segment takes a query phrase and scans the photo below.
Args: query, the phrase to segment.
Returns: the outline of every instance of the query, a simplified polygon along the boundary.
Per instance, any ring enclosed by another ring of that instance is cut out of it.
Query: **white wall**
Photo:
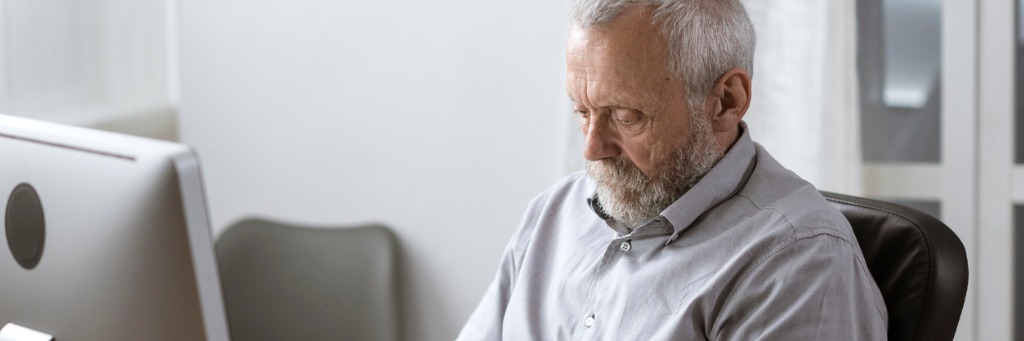
[[[196,147],[203,161],[214,226],[218,231],[249,214],[311,224],[351,224],[374,221],[393,226],[402,244],[404,268],[402,289],[407,340],[444,340],[453,338],[491,280],[502,251],[529,199],[564,174],[571,120],[564,92],[564,43],[568,28],[565,2],[542,0],[508,1],[451,0],[419,1],[346,1],[182,0],[179,6],[181,93],[180,135],[183,141]]]

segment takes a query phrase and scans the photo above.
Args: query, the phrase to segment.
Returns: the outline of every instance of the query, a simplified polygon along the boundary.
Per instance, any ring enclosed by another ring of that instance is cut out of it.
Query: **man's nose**
[[[600,119],[591,119],[584,127],[585,140],[584,151],[584,156],[586,160],[595,161],[611,157],[615,157],[619,155],[621,151],[615,134],[605,121]]]

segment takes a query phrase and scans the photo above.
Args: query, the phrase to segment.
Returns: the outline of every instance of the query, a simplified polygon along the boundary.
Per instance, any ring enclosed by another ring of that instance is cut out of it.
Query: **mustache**
[[[586,171],[591,177],[599,183],[606,185],[624,186],[628,188],[635,189],[642,184],[649,183],[652,179],[643,172],[632,162],[627,159],[621,158],[615,158],[613,159],[605,159],[593,161],[588,161],[586,165]]]

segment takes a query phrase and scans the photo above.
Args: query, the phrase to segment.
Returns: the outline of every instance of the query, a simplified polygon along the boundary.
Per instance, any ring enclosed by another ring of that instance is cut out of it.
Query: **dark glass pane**
[[[858,51],[857,62],[859,78],[863,152],[865,162],[939,162],[941,146],[941,1],[857,0]]]
[[[1021,94],[1024,89],[1024,23],[1021,22],[1021,14],[1023,6],[1019,0],[1017,6],[1018,6],[1016,42],[1016,63],[1015,82],[1016,87],[1015,91],[1018,95],[1014,97],[1016,102],[1015,127],[1015,163],[1020,164],[1024,163],[1024,101]]]
[[[1020,288],[1024,283],[1024,248],[1020,247],[1024,244],[1024,233],[1014,233],[1014,288]],[[1016,340],[1020,340],[1024,339],[1024,310],[1024,295],[1020,295],[1020,290],[1015,290],[1014,301],[1015,330],[1014,331]],[[1013,215],[1014,223],[1014,231],[1022,231],[1024,228],[1024,205],[1014,205]]]

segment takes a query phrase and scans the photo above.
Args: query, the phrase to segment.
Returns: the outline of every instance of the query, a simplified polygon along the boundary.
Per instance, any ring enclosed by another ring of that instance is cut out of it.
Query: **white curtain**
[[[856,0],[743,0],[757,32],[757,49],[755,55],[752,104],[745,117],[753,139],[761,144],[781,163],[821,189],[851,194],[862,194],[862,159],[860,151],[859,102],[856,69]]]
[[[121,131],[162,138],[172,136],[175,125],[165,126],[158,136],[147,133],[152,126],[150,118],[173,124],[176,98],[174,61],[176,44],[173,12],[178,2],[170,0],[54,0],[48,1],[0,0],[0,113],[81,126],[129,128],[137,124],[141,129]]]

